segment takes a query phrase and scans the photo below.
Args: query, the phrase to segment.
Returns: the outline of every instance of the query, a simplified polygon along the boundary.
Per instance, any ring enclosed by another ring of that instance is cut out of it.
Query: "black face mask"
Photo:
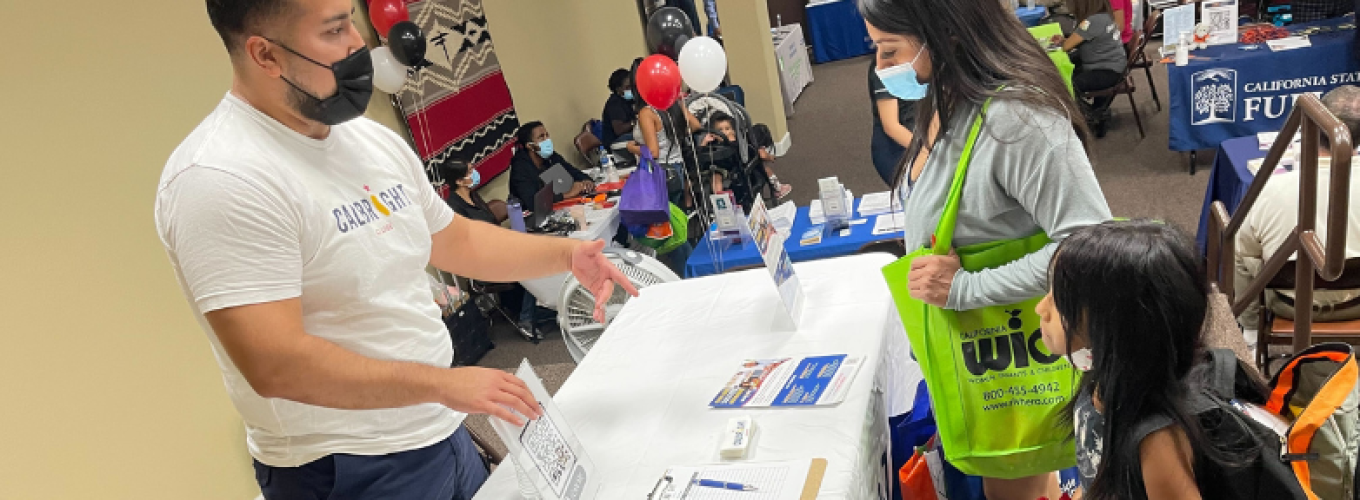
[[[337,84],[336,93],[324,99],[312,94],[286,78],[280,77],[305,97],[298,107],[301,114],[307,118],[328,125],[337,125],[363,115],[373,91],[372,77],[374,72],[369,50],[364,47],[332,65],[323,64],[288,47],[273,40],[268,40],[311,63],[330,69]]]

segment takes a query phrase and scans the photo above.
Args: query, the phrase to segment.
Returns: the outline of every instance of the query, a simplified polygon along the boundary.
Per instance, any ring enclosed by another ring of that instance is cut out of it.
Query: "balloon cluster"
[[[424,32],[411,20],[405,0],[368,0],[368,10],[370,19],[375,30],[379,33],[385,33],[387,37],[387,46],[375,48],[371,53],[374,69],[374,86],[386,93],[395,94],[404,87],[409,67],[421,68],[429,64],[424,58],[427,48],[427,43]]]
[[[714,39],[704,36],[696,37],[691,21],[683,11],[674,7],[666,7],[657,10],[649,18],[646,31],[646,40],[652,55],[643,60],[633,77],[640,97],[651,106],[660,109],[667,109],[680,97],[682,80],[697,92],[711,92],[718,88],[727,70],[727,58],[722,46]]]

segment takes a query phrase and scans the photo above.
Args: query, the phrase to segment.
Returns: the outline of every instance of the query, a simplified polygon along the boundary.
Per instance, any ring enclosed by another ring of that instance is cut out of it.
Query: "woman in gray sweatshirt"
[[[1094,176],[1084,145],[1089,135],[1081,113],[1050,59],[1014,16],[995,0],[858,0],[877,50],[878,75],[889,92],[902,99],[918,99],[917,131],[898,168],[894,187],[907,215],[903,241],[909,252],[931,243],[971,126],[988,97],[992,100],[975,144],[963,187],[954,236],[955,247],[1028,237],[1043,230],[1054,242],[1002,267],[975,272],[963,271],[956,255],[917,257],[907,280],[913,298],[947,309],[962,310],[1013,303],[1043,295],[1047,288],[1047,265],[1058,243],[1079,228],[1110,219],[1109,209]],[[987,497],[992,500],[1057,498],[1056,473],[1017,479],[983,478]]]

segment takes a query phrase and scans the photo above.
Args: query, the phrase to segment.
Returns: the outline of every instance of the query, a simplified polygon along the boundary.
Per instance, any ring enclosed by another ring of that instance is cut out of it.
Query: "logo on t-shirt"
[[[387,219],[397,212],[412,204],[401,183],[395,186],[384,190],[374,191],[367,185],[363,186],[364,191],[368,193],[366,197],[337,207],[332,210],[339,232],[346,233],[369,224],[378,223],[376,230],[379,235],[392,230],[392,225]]]

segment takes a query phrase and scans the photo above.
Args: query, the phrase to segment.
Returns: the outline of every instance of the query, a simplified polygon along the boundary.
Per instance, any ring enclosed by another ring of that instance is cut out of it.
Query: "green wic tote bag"
[[[907,278],[913,259],[928,255],[946,255],[950,251],[964,179],[990,100],[972,124],[935,236],[934,248],[924,247],[883,268],[883,273],[928,386],[947,460],[966,474],[1007,479],[1025,477],[1074,466],[1075,454],[1071,428],[1060,416],[1074,392],[1076,380],[1070,363],[1061,356],[1050,354],[1042,344],[1039,319],[1034,307],[1043,297],[966,311],[952,311],[926,304],[909,296]],[[984,243],[956,249],[964,270],[975,271],[999,267],[1036,251],[1052,241],[1042,232],[1025,238]]]

